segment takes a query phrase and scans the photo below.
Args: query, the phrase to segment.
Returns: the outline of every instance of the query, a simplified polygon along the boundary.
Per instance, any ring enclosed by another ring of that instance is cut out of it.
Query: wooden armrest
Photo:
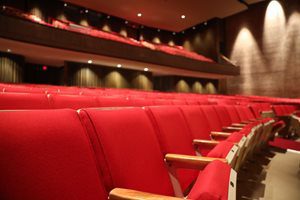
[[[109,194],[109,199],[112,200],[144,200],[142,199],[149,200],[165,200],[163,199],[170,200],[182,200],[185,198],[179,198],[168,196],[160,195],[149,193],[134,190],[119,188],[114,188]]]
[[[232,133],[222,132],[217,132],[213,131],[211,132],[211,136],[213,139],[217,138],[221,138],[219,137],[223,138],[226,138],[230,136],[231,134]]]
[[[236,123],[232,123],[232,126],[235,127],[245,127],[246,125],[247,124]]]
[[[193,142],[194,145],[201,146],[201,145],[206,146],[215,147],[218,143],[219,145],[219,141],[210,140],[206,140],[194,139]]]
[[[244,128],[238,127],[223,127],[223,131],[227,131],[231,132],[238,131],[242,130]]]
[[[196,169],[200,170],[204,169],[206,165],[215,160],[219,160],[223,162],[227,163],[227,160],[222,158],[213,158],[209,157],[193,156],[177,154],[166,154],[165,157],[165,162],[171,166],[173,166],[177,168],[183,168]]]

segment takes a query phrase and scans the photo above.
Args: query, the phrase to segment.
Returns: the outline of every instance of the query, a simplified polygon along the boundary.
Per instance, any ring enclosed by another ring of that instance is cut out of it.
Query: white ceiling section
[[[90,9],[107,14],[125,19],[136,23],[155,28],[178,32],[216,17],[223,18],[247,9],[247,7],[236,0],[65,0],[68,2]],[[246,0],[246,2],[250,4],[259,2],[263,0]],[[181,15],[185,15],[186,19],[181,19]],[[142,17],[137,16],[138,13],[142,13]]]

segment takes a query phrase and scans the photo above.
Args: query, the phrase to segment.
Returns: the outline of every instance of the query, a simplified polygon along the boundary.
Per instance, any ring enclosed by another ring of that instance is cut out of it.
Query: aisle
[[[241,169],[238,179],[238,184],[237,199],[244,200],[256,199],[263,200],[300,200],[300,152],[294,151],[281,151],[278,149],[273,149],[260,155],[256,155],[252,161],[249,161],[242,171]]]

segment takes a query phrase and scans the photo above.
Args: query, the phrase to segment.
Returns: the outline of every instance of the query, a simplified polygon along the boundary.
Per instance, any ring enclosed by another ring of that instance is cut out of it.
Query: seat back
[[[137,108],[91,109],[80,110],[79,114],[88,131],[93,143],[94,148],[96,153],[96,157],[104,174],[105,182],[109,190],[117,187],[140,190],[146,192],[150,192],[165,195],[174,195],[173,190],[159,145],[152,125],[143,108],[135,107]]]
[[[209,123],[207,119],[202,111],[199,106],[181,106],[180,109],[182,112],[191,131],[192,135],[194,139],[200,139],[209,140],[211,139],[210,136],[211,129],[209,125]]]
[[[230,126],[233,122],[227,110],[226,111],[226,106],[220,105],[215,105],[217,106],[213,106],[217,113],[221,122],[223,127]],[[233,107],[231,104],[230,107]]]
[[[204,106],[200,106],[200,107],[207,119],[209,123],[209,125],[213,131],[222,131],[222,122],[221,122],[219,117],[216,111],[213,107],[212,105],[208,105]]]
[[[92,107],[97,107],[97,103],[96,98],[91,96],[75,95],[67,95],[51,94],[53,95],[48,95],[49,97],[51,107],[55,109],[60,109],[65,108],[76,109]]]
[[[0,180],[0,199],[29,199],[33,200],[74,199],[97,199],[102,200],[107,199],[107,195],[104,189],[99,172],[96,167],[94,156],[86,132],[81,123],[75,110],[38,110],[36,111],[4,111],[0,112],[0,164],[1,177]]]
[[[238,114],[237,110],[236,110],[235,106],[227,105],[229,106],[225,106],[225,108],[227,111],[230,117],[232,122],[235,123],[240,123],[242,121]]]
[[[195,157],[196,153],[192,144],[192,136],[184,118],[184,117],[178,107],[174,106],[162,106],[158,107],[147,107],[146,109],[151,120],[153,125],[156,129],[157,136],[161,146],[163,154],[172,153],[177,154],[194,155]],[[181,185],[184,191],[192,182],[196,177],[198,172],[194,170],[178,169],[177,172],[178,179]]]
[[[50,105],[46,94],[26,93],[0,93],[0,110],[11,110],[30,109],[50,109]]]

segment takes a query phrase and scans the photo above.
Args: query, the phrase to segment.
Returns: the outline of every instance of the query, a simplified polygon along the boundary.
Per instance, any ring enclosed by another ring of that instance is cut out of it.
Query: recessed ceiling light
[[[7,49],[7,52],[11,52],[11,49]]]
[[[117,67],[120,68],[123,66],[121,64],[117,64]]]
[[[144,68],[144,72],[145,70],[146,72],[150,70],[148,68]]]
[[[125,24],[128,24],[128,21],[125,21]]]
[[[138,17],[142,17],[142,13],[138,13],[137,15]]]
[[[185,19],[187,17],[185,15],[181,15],[181,19]]]
[[[87,9],[86,8],[85,13],[88,13],[90,11]]]
[[[195,26],[191,28],[194,30],[197,28]]]
[[[66,3],[64,3],[64,7],[67,7],[69,5]]]
[[[88,60],[88,64],[92,64],[94,62],[92,60]]]

